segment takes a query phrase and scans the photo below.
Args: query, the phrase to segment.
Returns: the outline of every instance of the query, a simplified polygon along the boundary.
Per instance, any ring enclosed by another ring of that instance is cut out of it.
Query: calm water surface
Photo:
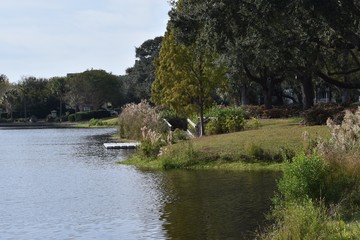
[[[251,233],[264,222],[264,215],[270,207],[270,199],[275,189],[275,173],[248,173],[213,171],[172,171],[160,172],[140,171],[133,167],[115,164],[115,162],[128,157],[133,152],[124,150],[106,150],[101,144],[110,141],[110,136],[116,130],[108,129],[4,129],[0,131],[0,239],[238,239],[251,238]]]

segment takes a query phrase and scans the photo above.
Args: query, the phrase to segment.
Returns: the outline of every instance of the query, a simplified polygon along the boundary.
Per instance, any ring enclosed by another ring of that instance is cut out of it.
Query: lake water
[[[275,180],[279,174],[221,171],[142,171],[130,166],[115,164],[117,161],[125,159],[134,152],[127,150],[106,150],[102,144],[110,141],[110,135],[116,132],[112,129],[0,129],[0,239],[183,239],[238,239],[251,238],[251,233],[264,224],[265,214],[270,209],[270,200],[275,189]]]

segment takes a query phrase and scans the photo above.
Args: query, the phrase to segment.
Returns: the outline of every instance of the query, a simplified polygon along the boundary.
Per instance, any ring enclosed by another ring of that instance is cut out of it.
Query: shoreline
[[[35,128],[33,129],[40,128],[75,128],[78,123],[71,123],[67,122],[59,123],[39,122],[34,123],[30,122],[15,122],[13,123],[0,123],[0,129],[23,129],[30,128],[28,129]]]

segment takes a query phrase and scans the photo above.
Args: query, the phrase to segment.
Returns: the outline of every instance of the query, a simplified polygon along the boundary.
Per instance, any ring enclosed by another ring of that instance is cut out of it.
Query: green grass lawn
[[[254,130],[248,130],[234,133],[201,137],[169,146],[162,156],[152,160],[148,159],[141,159],[140,155],[122,163],[130,164],[146,168],[190,168],[194,169],[199,168],[239,169],[246,170],[264,169],[277,170],[281,169],[281,163],[276,163],[265,158],[278,155],[283,151],[295,153],[303,151],[304,141],[303,134],[306,130],[313,138],[318,137],[325,138],[329,136],[329,129],[325,126],[304,126],[300,124],[301,119],[295,119],[268,119],[260,120],[261,124],[261,128]]]
[[[110,117],[112,118],[102,119],[96,120],[92,122],[91,120],[89,121],[79,122],[81,123],[76,124],[76,127],[83,128],[93,127],[95,128],[104,127],[102,128],[111,127],[118,127],[118,117]]]
[[[193,140],[195,149],[208,152],[214,152],[220,154],[229,154],[240,151],[247,151],[245,150],[253,145],[259,146],[262,148],[270,151],[282,147],[290,148],[296,151],[301,151],[304,142],[303,138],[303,134],[306,130],[308,132],[313,136],[320,136],[325,137],[329,134],[326,126],[303,126],[293,119],[278,119],[272,120],[261,120],[261,128],[254,130],[249,130],[235,133],[211,136],[208,136]]]

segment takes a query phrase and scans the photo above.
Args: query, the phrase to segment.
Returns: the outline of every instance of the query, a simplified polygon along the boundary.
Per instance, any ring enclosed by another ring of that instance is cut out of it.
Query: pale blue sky
[[[31,76],[49,78],[55,76],[64,76],[68,73],[81,72],[91,68],[98,69],[103,69],[116,75],[125,74],[126,68],[133,66],[135,59],[135,48],[141,45],[144,41],[164,34],[170,8],[168,0],[0,0],[0,74],[6,74],[11,82],[16,82],[25,76]]]

